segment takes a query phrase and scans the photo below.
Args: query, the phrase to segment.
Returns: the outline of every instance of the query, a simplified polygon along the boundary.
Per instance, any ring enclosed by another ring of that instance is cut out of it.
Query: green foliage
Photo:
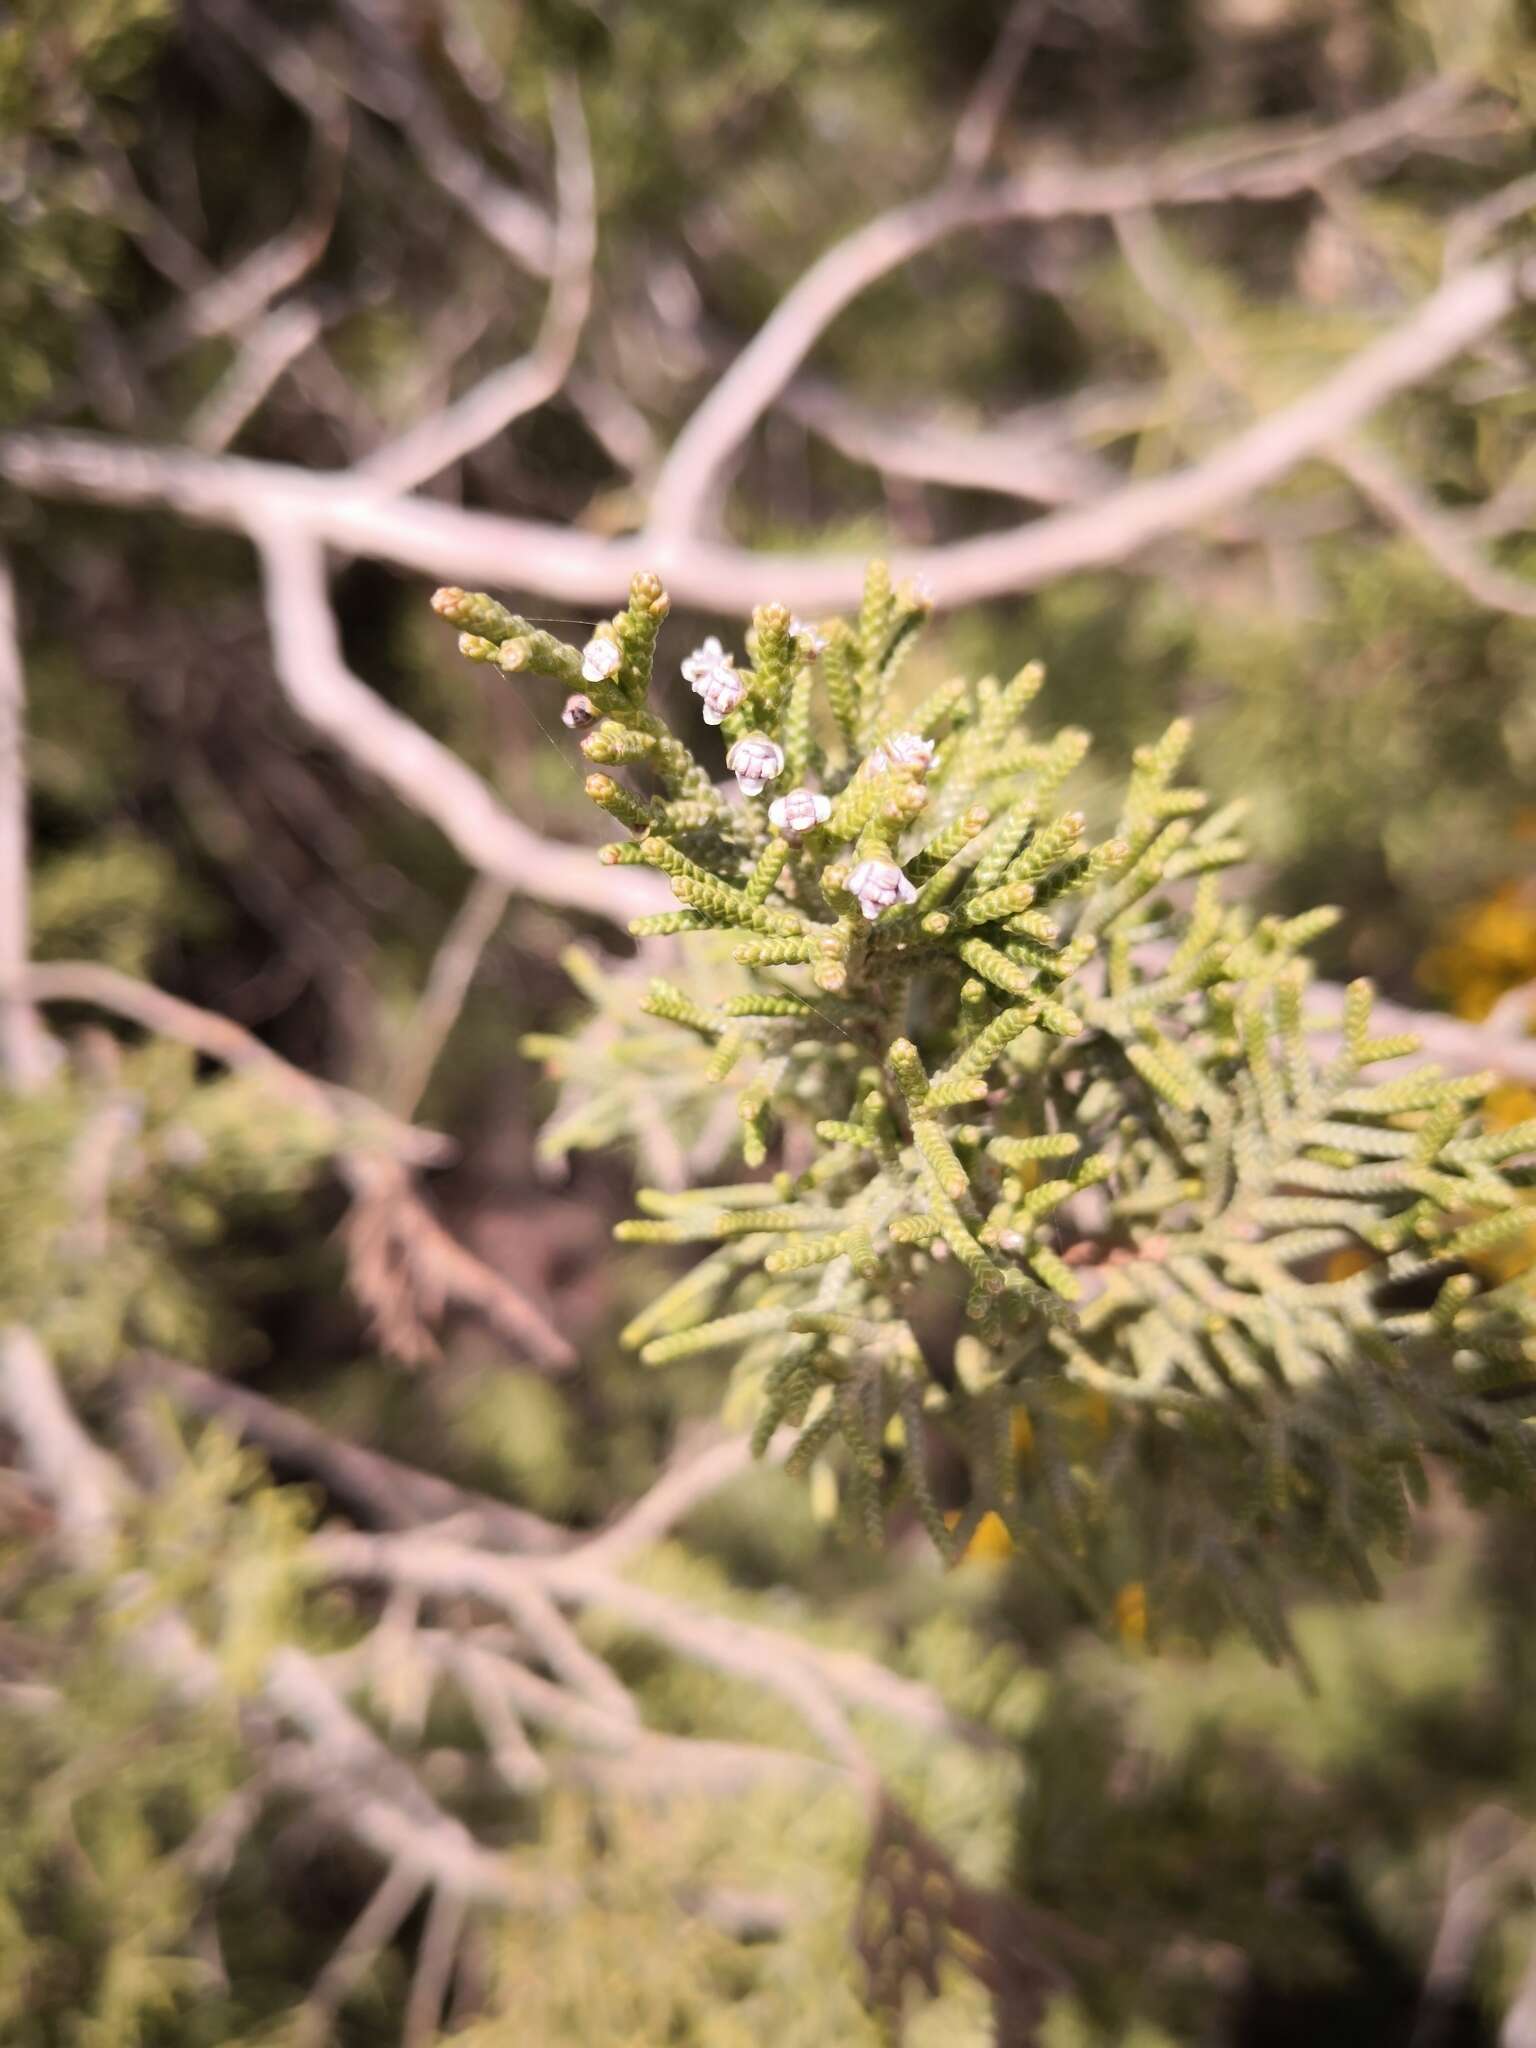
[[[1077,728],[1039,735],[1024,719],[1041,671],[944,686],[905,711],[893,687],[926,610],[875,566],[858,622],[809,631],[772,606],[756,612],[743,671],[713,642],[683,670],[724,735],[746,801],[732,802],[649,704],[654,623],[666,605],[653,577],[585,650],[604,720],[581,744],[590,757],[636,763],[635,787],[591,777],[588,790],[631,831],[602,858],[659,870],[683,908],[636,929],[724,935],[735,970],[652,980],[639,1009],[673,1026],[678,1091],[734,1091],[743,1161],[768,1177],[643,1191],[623,1240],[712,1248],[627,1331],[646,1364],[724,1353],[761,1446],[782,1423],[800,1430],[790,1466],[834,1465],[856,1516],[872,1528],[904,1497],[947,1555],[995,1511],[1019,1543],[1060,1564],[1101,1612],[1124,1577],[1156,1571],[1159,1597],[1230,1608],[1277,1655],[1287,1638],[1268,1572],[1279,1551],[1373,1588],[1372,1546],[1401,1541],[1428,1451],[1450,1456],[1473,1484],[1528,1489],[1533,1445],[1524,1418],[1535,1312],[1527,1286],[1483,1277],[1483,1258],[1527,1231],[1533,1128],[1484,1132],[1475,1113],[1491,1077],[1379,1072],[1416,1047],[1371,1033],[1369,985],[1352,986],[1338,1048],[1318,1051],[1304,950],[1334,913],[1258,919],[1222,900],[1216,875],[1244,856],[1237,805],[1214,812],[1175,776],[1191,735],[1181,723],[1141,750],[1103,837],[1059,793],[1088,746]],[[569,1097],[555,1127],[562,1145],[617,1136],[648,1056],[611,1027],[550,1060]],[[505,619],[499,661],[570,680],[576,651],[532,648],[524,622]],[[436,607],[452,619],[489,619],[489,600],[440,592]],[[1014,1409],[1027,1416],[1027,1463],[1016,1459]]]
[[[29,1325],[72,1374],[94,1379],[110,1372],[126,1349],[146,1344],[201,1357],[241,1339],[235,1272],[218,1258],[220,1245],[267,1207],[289,1204],[334,1148],[334,1132],[300,1111],[274,1107],[258,1084],[236,1077],[199,1081],[192,1053],[162,1041],[119,1056],[109,1040],[96,1040],[97,1068],[77,1062],[30,1096],[12,1098],[0,1123],[0,1203],[0,1316]]]
[[[0,360],[0,421],[32,410],[53,396],[76,351],[85,310],[115,288],[123,238],[100,163],[90,159],[122,102],[132,100],[171,19],[172,0],[25,0],[0,23],[0,177],[8,201],[0,210],[0,319],[8,339]]]
[[[241,2005],[202,1952],[188,1943],[187,1930],[208,1909],[199,1902],[221,1823],[236,1814],[251,1762],[229,1706],[177,1698],[151,1660],[134,1653],[134,1638],[170,1613],[191,1624],[193,1639],[214,1658],[235,1699],[249,1692],[279,1644],[295,1639],[307,1577],[302,1551],[309,1517],[302,1494],[272,1486],[264,1464],[213,1429],[187,1444],[165,1414],[151,1418],[161,1487],[119,1532],[120,1554],[61,1574],[46,1539],[9,1531],[1,1550],[8,1576],[8,1660],[26,1675],[0,1703],[0,2024],[16,2043],[113,2048],[128,2041],[222,2048],[247,2039]]]

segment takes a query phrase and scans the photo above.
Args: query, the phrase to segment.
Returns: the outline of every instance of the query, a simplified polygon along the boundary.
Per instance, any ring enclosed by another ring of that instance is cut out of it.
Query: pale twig
[[[557,208],[550,292],[544,318],[532,348],[525,355],[489,374],[460,398],[365,458],[356,473],[387,494],[409,492],[497,435],[558,393],[570,368],[591,301],[596,241],[595,196],[590,152],[578,89],[571,81],[555,75],[549,85],[551,125],[555,143]]]
[[[409,1870],[419,1881],[467,1900],[507,1907],[537,1908],[570,1899],[568,1890],[516,1871],[502,1857],[482,1846],[459,1820],[437,1805],[411,1770],[342,1701],[318,1661],[292,1645],[285,1645],[272,1657],[262,1691],[269,1706],[308,1737],[300,1780],[319,1790],[353,1836],[386,1863]]]
[[[172,1394],[177,1403],[201,1415],[219,1418],[281,1462],[313,1475],[354,1511],[387,1528],[402,1528],[459,1516],[470,1517],[479,1540],[495,1547],[533,1554],[552,1554],[572,1546],[571,1534],[535,1514],[338,1437],[297,1412],[244,1387],[158,1354],[144,1354],[139,1362],[149,1378]]]
[[[987,1746],[994,1738],[950,1711],[929,1687],[894,1673],[856,1652],[834,1652],[767,1627],[712,1615],[685,1602],[641,1588],[598,1566],[586,1565],[576,1553],[543,1559],[494,1557],[429,1532],[399,1536],[324,1531],[311,1541],[311,1554],[320,1569],[338,1577],[410,1585],[424,1592],[481,1598],[516,1619],[513,1606],[527,1583],[535,1581],[563,1604],[582,1608],[599,1606],[641,1630],[675,1644],[693,1643],[706,1662],[718,1651],[736,1669],[767,1683],[788,1664],[809,1672],[830,1698],[869,1707],[929,1734],[945,1733]],[[831,1736],[835,1755],[845,1737]]]
[[[65,962],[27,968],[16,987],[33,1002],[84,1002],[112,1011],[160,1035],[176,1039],[238,1071],[249,1071],[305,1112],[323,1119],[337,1137],[336,1169],[354,1192],[360,1228],[373,1230],[367,1245],[380,1255],[375,1265],[407,1304],[418,1295],[430,1303],[434,1314],[449,1300],[473,1307],[539,1364],[565,1369],[575,1361],[572,1347],[530,1300],[449,1234],[418,1198],[404,1166],[440,1162],[449,1149],[446,1139],[396,1118],[367,1098],[304,1073],[233,1022],[103,965]],[[383,1143],[390,1157],[365,1149],[371,1143]],[[366,1280],[371,1269],[358,1267],[353,1281]]]
[[[479,1845],[462,1823],[438,1806],[411,1772],[340,1699],[316,1659],[288,1643],[270,1658],[260,1692],[265,1709],[306,1734],[304,1747],[281,1746],[266,1758],[274,1783],[296,1787],[386,1865],[462,1897],[506,1907],[541,1910],[570,1903],[570,1887],[514,1871],[501,1857]],[[31,1332],[15,1326],[0,1334],[0,1407],[20,1442],[23,1459],[54,1501],[71,1556],[81,1567],[98,1570],[108,1560],[120,1506],[132,1492],[125,1475],[89,1438],[72,1411],[46,1353]],[[225,1685],[219,1667],[177,1610],[150,1600],[156,1589],[147,1572],[129,1571],[112,1582],[110,1605],[158,1608],[125,1637],[134,1659],[183,1700],[198,1705],[220,1697]]]
[[[784,394],[782,409],[851,461],[867,464],[884,474],[958,489],[985,490],[1039,505],[1080,504],[1100,497],[1118,481],[1115,469],[1081,443],[1084,435],[1121,433],[1144,425],[1158,395],[1132,386],[1086,392],[1068,400],[1024,408],[968,430],[949,425],[937,414],[882,414],[825,385],[798,379]]]
[[[503,1625],[456,1634],[426,1628],[417,1634],[417,1646],[466,1688],[494,1689],[517,1718],[547,1730],[565,1744],[598,1754],[574,1769],[578,1776],[671,1793],[688,1790],[704,1779],[717,1791],[764,1779],[825,1772],[830,1766],[802,1752],[665,1734],[612,1715],[528,1669],[520,1659],[523,1642]],[[361,1674],[363,1658],[356,1649],[331,1660]]]
[[[600,377],[573,371],[566,381],[563,395],[614,465],[636,479],[648,480],[660,459],[656,435],[642,411],[615,385]]]
[[[182,1042],[235,1071],[251,1072],[298,1108],[332,1126],[351,1143],[373,1137],[388,1145],[399,1158],[416,1163],[441,1162],[449,1148],[442,1136],[403,1123],[364,1098],[303,1072],[231,1020],[193,1005],[113,968],[91,962],[51,962],[26,968],[10,987],[34,1003],[76,1003],[107,1010],[156,1034]]]
[[[55,1063],[56,1053],[31,1003],[17,986],[27,963],[29,944],[27,802],[24,757],[25,680],[13,579],[7,555],[0,549],[0,1085],[26,1092],[45,1082]]]
[[[657,479],[650,522],[652,534],[696,532],[713,507],[725,465],[839,313],[878,279],[951,234],[1010,222],[1114,214],[1149,206],[1209,204],[1241,197],[1274,198],[1305,190],[1333,166],[1426,137],[1436,116],[1450,110],[1469,90],[1466,78],[1449,74],[1369,113],[1296,139],[1266,136],[1166,152],[1158,158],[1117,165],[1041,164],[999,184],[951,183],[916,201],[890,210],[838,242],[803,274],[699,406],[676,439]]]
[[[428,1910],[404,2014],[401,2038],[402,2048],[427,2048],[436,2041],[450,1979],[464,1929],[466,1911],[463,1901],[441,1890],[434,1895]]]
[[[1443,2040],[1448,2009],[1463,1995],[1497,1911],[1498,1891],[1516,1868],[1530,1867],[1530,1837],[1528,1825],[1506,1808],[1490,1804],[1476,1808],[1451,1836],[1445,1895],[1421,1988],[1419,2004],[1406,2048],[1429,2048]]]
[[[421,996],[398,1046],[380,1095],[396,1116],[411,1118],[443,1048],[459,1016],[481,958],[505,910],[510,894],[507,884],[483,874],[477,874],[433,959]]]
[[[726,1616],[701,1613],[682,1602],[596,1571],[588,1575],[576,1572],[557,1582],[560,1596],[611,1612],[626,1629],[641,1633],[691,1660],[776,1694],[790,1706],[829,1756],[867,1789],[875,1788],[873,1767],[824,1673],[790,1638],[778,1637],[765,1644],[762,1632]]]
[[[316,539],[253,506],[251,524],[260,548],[277,676],[292,706],[342,752],[438,826],[469,864],[513,889],[545,901],[620,918],[658,907],[661,897],[654,878],[629,868],[602,873],[589,850],[546,842],[509,814],[479,777],[449,749],[383,701],[346,666],[327,592],[323,558]],[[452,509],[420,505],[421,512]]]
[[[605,1663],[583,1645],[530,1567],[532,1560],[516,1560],[444,1541],[427,1532],[400,1536],[373,1536],[341,1531],[322,1533],[314,1542],[321,1565],[341,1576],[375,1579],[429,1593],[449,1593],[486,1600],[515,1623],[539,1658],[573,1691],[620,1720],[637,1720],[636,1704]]]
[[[407,1919],[424,1886],[418,1873],[398,1865],[390,1868],[329,1959],[300,2010],[296,2030],[301,2044],[327,2039],[337,2012]]]
[[[363,104],[399,126],[413,148],[418,167],[501,252],[527,273],[548,279],[554,267],[555,226],[544,209],[496,175],[483,160],[462,143],[413,54],[409,37],[392,29],[375,0],[347,8],[357,23],[384,52],[383,61],[370,63],[365,81],[343,76],[344,88]]]
[[[1465,266],[1500,228],[1536,210],[1536,172],[1531,172],[1462,209],[1452,217],[1445,239],[1443,262],[1447,272]]]
[[[1492,1033],[1517,1035],[1530,1032],[1536,1023],[1536,977],[1502,994],[1482,1020],[1482,1028]]]
[[[493,1672],[497,1660],[477,1650],[463,1650],[451,1637],[444,1649],[443,1662],[459,1684],[479,1724],[491,1762],[507,1787],[520,1797],[543,1790],[549,1779],[549,1768],[534,1747],[503,1686],[497,1683]]]
[[[975,176],[983,170],[995,147],[998,131],[1009,102],[1036,43],[1047,0],[1016,0],[958,120],[950,152],[954,171],[963,176]]]
[[[315,342],[322,330],[322,318],[312,306],[289,302],[270,311],[250,328],[230,366],[189,419],[186,431],[189,444],[206,453],[217,453],[228,447],[284,374]]]
[[[1430,557],[1439,569],[1478,605],[1520,617],[1536,619],[1536,584],[1504,571],[1487,560],[1456,516],[1443,513],[1379,450],[1354,435],[1342,435],[1329,444],[1328,459],[1388,521],[1397,526]]]
[[[646,1493],[605,1530],[577,1546],[571,1553],[585,1564],[611,1570],[657,1542],[691,1512],[755,1464],[748,1438],[740,1436],[722,1439],[691,1455],[686,1455],[664,1471]],[[769,1450],[774,1459],[786,1454],[794,1435],[788,1433]]]
[[[0,1329],[0,1406],[21,1443],[26,1464],[56,1505],[62,1533],[76,1559],[84,1565],[97,1562],[115,1527],[119,1500],[127,1485],[112,1460],[89,1439],[76,1420],[40,1341],[26,1326],[12,1325]]]
[[[540,1366],[564,1370],[575,1364],[575,1350],[538,1307],[501,1274],[461,1244],[437,1220],[414,1190],[410,1177],[397,1160],[354,1152],[344,1155],[338,1164],[356,1199],[347,1230],[350,1281],[392,1351],[409,1362],[421,1362],[438,1356],[428,1328],[450,1302],[473,1308]]]
[[[474,864],[552,900],[634,915],[645,879],[634,869],[614,869],[595,890],[585,855],[549,845],[514,824],[463,763],[442,771],[437,743],[384,706],[341,665],[333,622],[317,623],[325,592],[314,550],[319,542],[460,580],[506,579],[573,603],[608,606],[638,568],[662,572],[676,601],[711,610],[750,609],[768,588],[801,611],[829,610],[858,601],[863,555],[785,555],[679,536],[637,535],[618,539],[416,499],[389,501],[359,493],[346,478],[229,457],[206,458],[77,434],[16,432],[0,436],[0,471],[27,490],[126,505],[156,504],[212,526],[260,534],[274,574],[274,601],[286,614],[291,691],[315,707],[316,722],[437,821]],[[1076,571],[1122,562],[1149,544],[1223,513],[1321,453],[1401,391],[1421,383],[1495,328],[1536,288],[1536,258],[1499,258],[1458,274],[1313,388],[1187,467],[1122,486],[1091,503],[968,541],[893,552],[896,573],[926,576],[942,606],[1035,589]]]

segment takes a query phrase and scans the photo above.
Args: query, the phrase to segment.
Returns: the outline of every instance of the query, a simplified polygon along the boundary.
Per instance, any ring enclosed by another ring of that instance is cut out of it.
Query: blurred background
[[[1184,1643],[1129,1582],[1107,1620],[990,1543],[944,1580],[917,1541],[866,1551],[799,1484],[733,1463],[714,1367],[637,1368],[617,1334],[673,1269],[610,1238],[636,1174],[709,1170],[719,1134],[667,1121],[665,1095],[556,1104],[538,1041],[583,1023],[594,960],[631,958],[557,693],[462,663],[426,600],[442,580],[486,588],[578,644],[643,564],[673,589],[660,672],[767,598],[814,616],[847,602],[870,553],[923,570],[939,600],[919,679],[1046,661],[1045,717],[1092,729],[1089,792],[1180,711],[1198,720],[1192,779],[1252,805],[1241,890],[1266,909],[1342,906],[1321,970],[1481,1027],[1501,1119],[1528,1117],[1536,960],[1535,9],[1519,0],[767,0],[18,0],[0,20],[0,689],[6,802],[0,928],[8,986],[31,948],[30,1004],[5,1003],[0,1296],[12,1371],[75,1493],[35,1486],[14,1412],[0,1482],[0,2033],[20,2044],[861,2042],[886,2038],[862,1997],[881,1931],[925,1871],[960,1889],[974,1923],[906,2015],[911,2042],[1536,2044],[1536,1763],[1528,1518],[1437,1501],[1376,1606],[1299,1605],[1300,1674],[1241,1642]],[[539,1592],[375,1584],[344,1543],[427,1521],[485,1552],[554,1555],[614,1525],[653,1609],[575,1590],[579,1638]],[[805,1668],[902,1802],[877,1837],[847,1771],[819,1765],[782,1675]],[[442,1147],[357,1149],[368,1116],[444,1134]],[[17,844],[17,730],[24,729],[31,875]],[[616,1522],[662,1473],[677,1483],[645,1526]]]

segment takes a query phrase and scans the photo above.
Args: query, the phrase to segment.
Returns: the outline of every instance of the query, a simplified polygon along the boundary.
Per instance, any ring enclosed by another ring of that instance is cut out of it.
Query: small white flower
[[[830,799],[823,794],[800,788],[774,800],[767,809],[770,823],[792,840],[796,840],[826,821],[831,814],[832,806]]]
[[[604,635],[598,635],[587,641],[582,652],[582,677],[588,682],[602,682],[612,677],[622,665],[622,652],[616,641]]]
[[[734,670],[725,670],[693,685],[694,691],[702,699],[704,720],[707,725],[716,726],[739,705],[744,694],[744,681]]]
[[[916,574],[904,584],[898,595],[907,601],[912,609],[932,610],[936,602],[936,592],[930,579],[925,574]]]
[[[936,750],[935,743],[924,735],[911,731],[904,731],[894,735],[872,754],[871,761],[878,771],[882,772],[892,765],[916,770],[920,774],[926,774],[934,761]]]
[[[567,700],[561,712],[562,723],[570,730],[583,730],[596,720],[598,713],[590,697],[582,693],[574,693]]]
[[[828,643],[826,637],[816,630],[814,626],[793,616],[790,621],[790,634],[798,641],[807,645],[812,658],[819,656],[825,649]]]
[[[727,765],[735,774],[742,793],[749,797],[758,795],[766,784],[777,778],[783,769],[785,760],[783,748],[761,733],[749,733],[736,741],[727,754]]]
[[[703,701],[703,716],[707,724],[718,725],[741,701],[746,686],[734,667],[734,657],[725,650],[717,637],[709,636],[681,665],[681,672],[693,690]]]
[[[873,921],[885,910],[898,903],[909,903],[915,900],[918,892],[899,867],[890,861],[876,858],[860,862],[848,877],[847,889],[859,901],[865,919]]]

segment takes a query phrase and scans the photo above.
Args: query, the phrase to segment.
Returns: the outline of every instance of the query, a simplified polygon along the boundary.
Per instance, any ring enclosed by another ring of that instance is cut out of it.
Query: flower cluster
[[[1173,1573],[1195,1558],[1262,1634],[1253,1578],[1277,1537],[1358,1571],[1371,1540],[1397,1536],[1428,1445],[1507,1483],[1536,1464],[1512,1390],[1531,1380],[1533,1306],[1498,1274],[1496,1254],[1529,1229],[1534,1125],[1486,1131],[1475,1114],[1487,1078],[1372,1072],[1411,1048],[1369,1030],[1370,990],[1357,984],[1333,1046],[1315,1040],[1304,947],[1333,914],[1260,920],[1221,899],[1219,872],[1245,856],[1235,804],[1213,811],[1176,774],[1190,735],[1181,724],[1137,754],[1123,802],[1098,832],[1060,793],[1089,746],[1080,729],[1035,733],[1025,722],[1043,672],[928,683],[906,668],[930,606],[875,565],[856,620],[805,625],[776,604],[758,608],[740,660],[713,636],[682,661],[682,678],[726,743],[723,784],[651,701],[665,592],[647,576],[579,654],[483,597],[445,590],[435,600],[472,658],[578,685],[588,793],[624,831],[601,858],[656,871],[675,902],[633,924],[636,935],[715,934],[693,974],[652,982],[640,1008],[677,1026],[677,1046],[654,1071],[613,1043],[538,1041],[568,1097],[558,1129],[601,1139],[667,1115],[702,1133],[733,1076],[746,1176],[733,1184],[644,1190],[626,1240],[700,1248],[702,1260],[642,1311],[627,1335],[649,1363],[723,1352],[762,1442],[786,1421],[801,1431],[791,1460],[844,1491],[872,1531],[906,1499],[948,1554],[993,1510],[1016,1538],[1072,1564],[1079,1593],[1123,1560],[1124,1518],[1144,1502],[1146,1547]],[[1101,1450],[1116,1475],[1106,1491],[1090,1475]]]

